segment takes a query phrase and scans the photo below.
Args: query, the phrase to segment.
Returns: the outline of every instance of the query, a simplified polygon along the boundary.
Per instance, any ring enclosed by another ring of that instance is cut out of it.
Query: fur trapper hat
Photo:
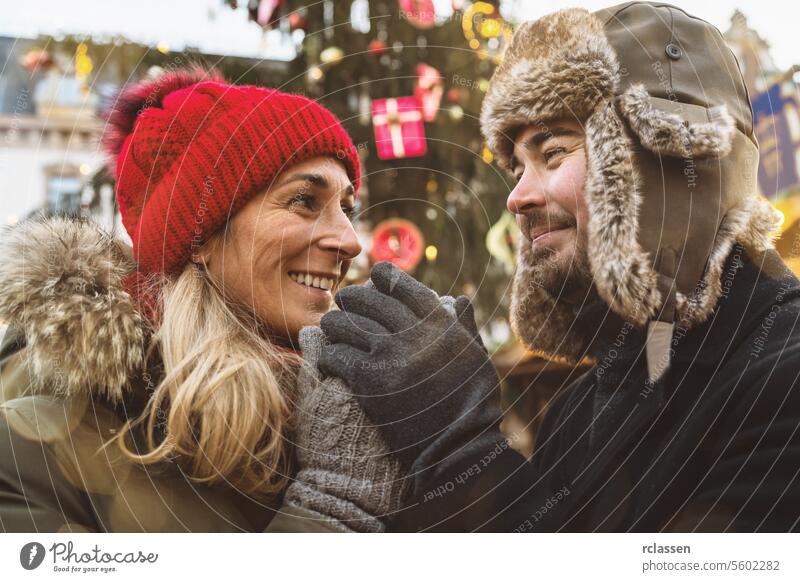
[[[749,98],[737,61],[716,28],[666,3],[631,2],[592,14],[582,9],[565,9],[519,27],[491,80],[481,112],[482,132],[502,167],[508,168],[515,134],[526,125],[567,118],[580,121],[585,129],[587,172],[584,194],[589,213],[588,242],[590,268],[599,296],[623,319],[647,330],[647,355],[650,380],[654,382],[668,369],[673,328],[691,329],[707,319],[720,299],[723,263],[737,241],[753,254],[770,247],[778,219],[770,204],[756,194],[758,153]],[[573,309],[540,288],[536,290],[538,309],[527,309],[524,322],[516,321],[514,330],[531,349],[575,361],[585,356],[589,341],[577,331]],[[522,243],[512,299],[513,312],[520,285],[526,285],[528,245]]]

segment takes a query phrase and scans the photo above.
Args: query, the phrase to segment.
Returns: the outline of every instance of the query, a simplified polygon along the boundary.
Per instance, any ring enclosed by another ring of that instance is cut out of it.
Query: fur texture
[[[774,208],[764,198],[750,197],[727,213],[716,235],[712,253],[708,260],[704,276],[694,291],[688,296],[677,293],[677,320],[680,326],[689,329],[706,321],[713,311],[722,293],[723,266],[735,243],[741,243],[746,251],[754,255],[774,247],[774,234],[779,224],[780,219]]]
[[[612,97],[619,82],[619,67],[615,53],[605,38],[601,23],[585,9],[570,9],[557,12],[539,20],[525,23],[517,30],[504,56],[503,61],[494,73],[482,105],[481,126],[489,147],[495,154],[501,166],[508,169],[513,148],[514,130],[520,126],[560,117],[586,119],[595,109],[597,104]]]
[[[613,104],[609,101],[600,106],[586,122],[587,177],[585,195],[589,215],[588,232],[590,265],[599,294],[614,311],[638,325],[644,325],[658,310],[662,299],[657,288],[657,274],[651,269],[650,258],[637,241],[638,218],[642,199],[637,187],[641,180],[633,163],[632,146],[621,121],[616,114]]]
[[[96,392],[113,402],[120,399],[133,371],[142,364],[144,335],[142,319],[124,289],[123,281],[135,266],[118,242],[93,223],[80,219],[51,218],[30,220],[6,229],[0,236],[0,319],[24,332],[27,344],[28,361],[39,390],[47,389],[61,396],[87,395]]]
[[[510,319],[513,332],[528,348],[538,354],[549,358],[562,359],[566,362],[575,363],[579,361],[586,355],[587,339],[576,327],[575,316],[571,308],[564,302],[557,301],[549,292],[537,284],[531,247],[523,238],[519,246],[517,265],[512,284],[510,307]]]
[[[731,150],[735,124],[725,105],[709,108],[709,123],[686,123],[677,115],[652,107],[649,94],[642,84],[633,84],[619,98],[620,111],[626,118],[643,146],[656,154],[683,157],[713,157],[720,158],[726,156]]]

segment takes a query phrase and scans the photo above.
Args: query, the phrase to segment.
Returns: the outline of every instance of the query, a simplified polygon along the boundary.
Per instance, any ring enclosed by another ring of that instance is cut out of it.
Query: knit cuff
[[[286,503],[282,505],[265,530],[265,533],[353,533],[353,531],[340,522],[310,509]]]
[[[302,508],[319,514],[325,519],[341,526],[342,531],[353,531],[365,533],[381,533],[385,531],[385,526],[379,519],[365,511],[351,501],[336,496],[310,485],[303,480],[303,471],[301,470],[287,490],[284,501],[288,505]]]

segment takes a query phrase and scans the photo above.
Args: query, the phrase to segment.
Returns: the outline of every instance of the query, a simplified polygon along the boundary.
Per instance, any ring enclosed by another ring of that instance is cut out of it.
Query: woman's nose
[[[328,221],[328,227],[320,240],[320,245],[323,249],[336,252],[339,259],[344,260],[353,259],[361,253],[362,247],[352,223],[342,211],[338,210],[333,218]]]
[[[507,207],[510,212],[514,214],[522,214],[535,207],[545,206],[546,202],[545,189],[541,179],[535,172],[526,170],[521,178],[509,195],[507,202]]]

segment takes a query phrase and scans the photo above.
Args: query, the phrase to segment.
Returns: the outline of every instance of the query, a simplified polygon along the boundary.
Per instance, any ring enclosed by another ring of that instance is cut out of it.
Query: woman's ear
[[[202,265],[206,267],[212,262],[212,258],[218,245],[219,239],[218,235],[215,234],[198,248],[194,249],[191,256],[191,261],[198,266]]]
[[[196,267],[207,266],[208,261],[202,254],[198,253],[192,253],[191,260],[192,264]]]
[[[209,261],[209,253],[205,252],[204,253],[202,249],[198,249],[192,253],[190,261],[197,266],[207,265]]]

